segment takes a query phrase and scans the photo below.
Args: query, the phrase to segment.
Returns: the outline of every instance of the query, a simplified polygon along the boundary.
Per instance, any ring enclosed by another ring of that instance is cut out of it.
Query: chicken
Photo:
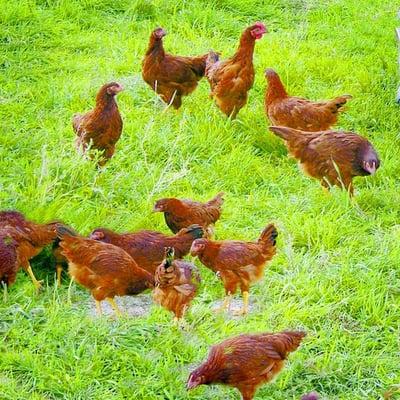
[[[209,82],[211,90],[210,97],[214,99],[217,105],[224,114],[234,120],[240,110],[247,102],[248,92],[253,85],[255,73],[253,63],[253,55],[256,40],[261,38],[268,31],[262,22],[256,22],[255,24],[247,28],[241,36],[239,46],[234,56],[221,62],[217,53],[211,52],[207,58],[205,74]]]
[[[58,226],[57,231],[63,255],[67,258],[69,265],[69,273],[73,279],[83,286],[89,289],[96,302],[96,306],[98,314],[102,315],[101,302],[106,299],[111,305],[118,316],[122,314],[114,299],[115,296],[136,295],[154,286],[154,279],[152,275],[143,269],[139,267],[129,254],[119,247],[109,244],[90,239],[77,236],[75,232],[64,226]]]
[[[265,96],[265,110],[271,122],[275,125],[285,126],[306,131],[318,131],[327,130],[332,126],[336,124],[339,113],[344,111],[343,107],[352,96],[348,95],[340,96],[328,101],[315,102],[302,98],[290,96],[287,93],[282,83],[278,74],[272,69],[266,69],[265,74],[268,84]]]
[[[0,282],[3,287],[4,293],[4,302],[8,301],[7,300],[7,288],[13,284],[16,280],[17,272],[19,268],[18,255],[17,251],[18,249],[18,245],[19,233],[13,227],[8,226],[0,228]]]
[[[205,229],[205,236],[211,237],[213,233],[213,226],[220,217],[222,212],[221,208],[224,201],[223,197],[224,193],[220,192],[216,197],[205,203],[198,202],[184,199],[168,198],[161,199],[157,201],[153,209],[153,212],[163,212],[166,223],[172,232],[176,233],[181,229],[189,226],[193,224],[198,224]]]
[[[287,331],[280,333],[246,334],[226,340],[212,347],[206,361],[190,374],[187,384],[187,389],[190,390],[200,385],[222,384],[237,388],[240,392],[243,400],[252,400],[258,388],[262,385],[272,380],[283,368],[288,354],[296,350],[305,336],[305,332],[291,332]]]
[[[298,160],[303,170],[306,174],[319,180],[324,188],[327,189],[332,185],[344,188],[353,196],[353,188],[352,179],[357,176],[365,176],[372,175],[376,172],[380,165],[380,161],[376,152],[372,145],[368,140],[357,134],[352,132],[329,131],[313,132],[306,132],[285,127],[277,127],[273,126],[268,128],[275,134],[285,140],[286,145],[290,154]]]
[[[26,220],[23,214],[16,211],[2,211],[0,214],[0,227],[11,226],[19,231],[19,236],[14,238],[18,243],[18,261],[20,266],[25,269],[30,276],[34,285],[38,291],[42,284],[36,278],[30,266],[29,260],[39,254],[44,247],[52,243],[56,238],[56,228],[59,222],[53,222],[46,224],[39,224]]]
[[[301,397],[301,400],[318,400],[320,399],[319,394],[315,392],[313,392],[306,394]]]
[[[112,157],[115,151],[115,146],[121,135],[123,126],[122,120],[115,98],[116,95],[123,90],[122,86],[116,82],[111,82],[102,86],[97,95],[95,108],[85,114],[76,114],[73,118],[73,128],[77,136],[76,143],[77,150],[86,153],[89,148],[100,151],[100,158],[98,163],[101,167]]]
[[[131,233],[119,234],[104,228],[100,228],[93,231],[90,235],[91,239],[113,244],[122,248],[134,259],[139,266],[154,275],[157,268],[164,259],[165,247],[173,247],[174,249],[176,258],[182,258],[188,254],[193,241],[203,236],[203,229],[198,225],[193,225],[183,229],[173,236],[167,236],[161,233],[147,230]]]
[[[262,232],[257,242],[231,241],[214,241],[207,239],[198,239],[193,242],[191,249],[191,255],[198,257],[202,264],[209,268],[219,276],[223,283],[226,295],[222,310],[229,309],[231,296],[235,294],[238,286],[240,286],[244,302],[243,307],[239,314],[248,314],[249,290],[250,284],[262,278],[265,265],[276,254],[276,239],[278,234],[274,225],[270,223]]]
[[[157,28],[152,33],[150,37],[149,45],[142,63],[142,75],[143,79],[161,98],[166,104],[171,105],[176,109],[180,109],[182,102],[182,97],[190,94],[196,89],[199,80],[204,76],[205,70],[205,64],[208,54],[196,57],[188,57],[174,56],[165,52],[163,45],[163,38],[166,34],[165,30],[161,28]]]
[[[183,316],[195,296],[201,280],[197,268],[191,263],[181,260],[174,260],[174,249],[170,247],[166,248],[165,259],[158,267],[155,274],[155,280],[156,284],[153,293],[153,297],[156,302],[175,314],[174,320],[179,321]]]

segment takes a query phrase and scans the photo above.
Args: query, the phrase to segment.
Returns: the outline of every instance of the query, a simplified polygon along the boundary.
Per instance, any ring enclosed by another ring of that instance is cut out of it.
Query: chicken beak
[[[374,162],[370,163],[365,163],[364,168],[366,171],[370,173],[370,175],[371,175],[375,174],[376,170],[376,163]]]
[[[186,388],[188,391],[193,389],[199,385],[199,384],[198,380],[192,377],[190,377],[189,382],[188,380]]]
[[[161,212],[161,208],[160,210],[157,206],[154,206],[152,211],[153,213],[160,212]]]

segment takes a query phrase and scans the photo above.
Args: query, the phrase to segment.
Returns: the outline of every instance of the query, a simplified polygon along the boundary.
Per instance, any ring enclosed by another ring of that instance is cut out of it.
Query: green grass
[[[303,346],[291,356],[286,368],[275,382],[260,389],[257,399],[298,399],[306,391],[317,390],[326,399],[378,399],[392,385],[399,383],[400,258],[399,157],[399,110],[394,104],[397,76],[395,33],[397,7],[392,0],[216,0],[212,1],[122,0],[3,0],[1,5],[0,146],[0,208],[16,208],[38,222],[59,218],[86,234],[97,225],[120,230],[154,229],[168,232],[161,215],[151,215],[152,202],[163,196],[179,196],[205,200],[222,190],[226,193],[224,212],[216,230],[217,238],[255,239],[267,222],[274,221],[279,228],[278,254],[265,272],[265,279],[251,289],[252,314],[240,320],[210,312],[213,302],[223,296],[222,285],[202,266],[203,286],[188,315],[191,331],[182,333],[171,325],[171,315],[154,304],[148,316],[117,321],[88,315],[89,294],[84,289],[73,289],[72,304],[67,303],[67,282],[58,290],[54,285],[54,271],[42,257],[32,267],[46,281],[45,290],[37,296],[28,277],[21,270],[16,284],[9,290],[9,303],[0,303],[0,399],[238,399],[236,391],[223,387],[202,387],[188,394],[183,386],[190,370],[204,359],[211,344],[240,333],[302,328],[310,333]],[[291,93],[319,100],[350,92],[354,97],[338,126],[356,131],[372,140],[383,164],[375,177],[355,179],[357,203],[350,203],[346,195],[335,188],[330,196],[324,195],[318,183],[302,175],[280,141],[269,132],[263,110],[264,77],[265,67],[276,67]],[[271,32],[257,43],[255,53],[256,81],[248,103],[234,123],[226,120],[208,98],[208,84],[204,79],[192,96],[185,98],[181,113],[161,113],[163,106],[140,78],[140,63],[152,28],[161,25],[169,31],[164,44],[173,54],[202,54],[211,48],[232,55],[243,27],[259,19],[265,22]],[[102,172],[74,152],[71,115],[92,108],[98,87],[113,79],[127,86],[118,99],[125,127],[114,158]]]

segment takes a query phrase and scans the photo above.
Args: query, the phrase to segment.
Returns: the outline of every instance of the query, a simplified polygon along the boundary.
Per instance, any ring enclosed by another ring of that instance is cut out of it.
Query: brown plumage
[[[254,84],[254,76],[253,55],[256,40],[261,38],[267,31],[265,26],[260,22],[258,22],[249,27],[242,33],[238,49],[233,57],[220,62],[218,53],[211,52],[208,57],[206,63],[206,70],[205,74],[209,82],[211,90],[210,97],[214,99],[216,104],[225,115],[234,119],[241,108],[247,103],[248,92]]]
[[[213,233],[213,226],[220,217],[222,210],[221,208],[224,201],[223,197],[224,193],[220,192],[216,197],[205,203],[185,199],[167,198],[161,199],[157,201],[153,209],[153,212],[163,212],[166,223],[172,232],[176,233],[181,229],[189,226],[193,224],[198,224],[205,229],[207,237],[211,237]]]
[[[222,384],[237,388],[240,392],[243,400],[252,400],[258,388],[262,385],[272,380],[282,369],[288,354],[296,350],[305,336],[305,332],[291,332],[287,331],[282,333],[246,334],[226,340],[212,347],[206,361],[190,374],[187,384],[187,390],[192,389],[200,385]]]
[[[18,240],[21,234],[15,229],[9,226],[0,228],[0,282],[4,287],[6,294],[7,287],[11,286],[16,280],[16,276],[19,268],[19,263],[17,249],[18,251]]]
[[[31,278],[36,288],[39,289],[41,285],[34,275],[30,265],[29,260],[39,254],[45,246],[51,244],[56,238],[56,227],[59,222],[53,222],[46,224],[39,224],[25,219],[24,215],[16,211],[2,211],[0,214],[0,227],[11,226],[19,231],[19,236],[14,238],[18,243],[18,259],[19,265],[27,271]]]
[[[123,249],[134,259],[139,266],[154,275],[156,269],[164,259],[165,251],[165,247],[174,247],[175,258],[182,258],[188,254],[193,241],[203,236],[203,229],[198,225],[194,225],[183,229],[173,236],[168,236],[161,233],[147,230],[131,233],[118,234],[108,229],[102,228],[95,229],[90,235],[90,239],[98,240],[106,243],[110,243]]]
[[[73,128],[77,136],[76,141],[77,150],[86,153],[89,147],[100,152],[101,156],[99,162],[100,166],[104,165],[113,155],[115,151],[115,146],[121,135],[123,126],[122,120],[115,98],[116,95],[123,90],[122,86],[115,82],[111,82],[102,86],[97,95],[95,108],[85,114],[76,114],[73,118]]]
[[[329,188],[330,185],[335,185],[339,187],[344,188],[352,195],[353,191],[352,179],[356,176],[364,176],[373,175],[380,166],[380,161],[376,152],[372,145],[368,140],[357,134],[352,132],[327,131],[319,132],[306,132],[285,127],[272,127],[268,128],[275,134],[284,140],[290,154],[298,160],[303,170],[306,174],[319,180],[324,188]]]
[[[122,314],[114,301],[115,296],[135,295],[140,293],[149,288],[154,286],[154,279],[152,275],[143,269],[139,267],[129,254],[119,247],[113,245],[82,237],[76,235],[76,233],[63,226],[58,226],[57,231],[63,254],[67,259],[69,263],[69,273],[73,279],[83,286],[89,289],[96,302],[97,310],[101,315],[101,301],[108,300],[114,309],[117,315]]]
[[[266,69],[265,74],[268,84],[265,96],[265,111],[270,121],[275,125],[284,126],[307,131],[321,131],[326,130],[336,124],[339,113],[344,111],[343,107],[352,96],[348,95],[337,97],[331,100],[315,102],[302,98],[289,96],[284,87],[278,74],[272,69]]]
[[[226,296],[222,309],[229,309],[230,300],[239,286],[243,296],[244,304],[243,308],[240,313],[245,315],[248,311],[248,298],[250,285],[262,278],[265,265],[276,254],[276,238],[278,234],[274,225],[270,224],[262,232],[257,242],[231,241],[227,240],[223,241],[214,241],[206,239],[198,239],[193,242],[191,249],[191,256],[197,256],[204,265],[219,275],[224,285]]]
[[[151,33],[148,48],[142,63],[142,76],[145,82],[158,94],[165,103],[170,104],[176,109],[179,109],[182,103],[182,97],[190,94],[196,89],[199,80],[204,76],[205,68],[205,62],[208,54],[196,57],[188,57],[176,56],[166,53],[163,46],[163,38],[166,34],[165,30],[161,28],[157,28]]]
[[[155,274],[155,280],[156,284],[153,293],[153,297],[156,302],[168,310],[174,313],[176,321],[181,319],[195,296],[200,282],[200,276],[196,267],[191,263],[181,260],[174,260],[174,248],[166,248],[166,252],[165,259],[158,267]]]

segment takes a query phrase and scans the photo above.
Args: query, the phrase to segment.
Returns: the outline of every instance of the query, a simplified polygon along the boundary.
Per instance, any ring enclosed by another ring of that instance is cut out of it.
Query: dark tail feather
[[[301,342],[304,338],[306,336],[306,332],[300,331],[286,331],[281,333],[281,335],[286,336],[286,338],[285,349],[287,353],[295,351],[299,346]]]
[[[260,236],[258,241],[267,244],[272,244],[274,247],[276,243],[276,239],[278,235],[278,232],[276,228],[273,224],[269,224],[262,232]]]
[[[60,225],[56,227],[57,237],[62,240],[64,236],[73,236],[73,237],[77,236],[77,233],[70,228],[64,225]]]
[[[164,266],[165,268],[169,268],[172,264],[174,259],[174,256],[175,252],[173,247],[166,247],[165,250],[165,261]]]
[[[332,100],[328,103],[333,112],[337,112],[346,104],[348,100],[352,99],[352,96],[350,95],[343,95]]]
[[[213,51],[211,51],[207,54],[206,63],[206,68],[208,68],[214,64],[219,61],[219,54]]]
[[[204,230],[200,225],[194,224],[188,227],[181,230],[178,234],[178,236],[181,231],[182,233],[180,234],[184,234],[189,233],[192,237],[196,239],[201,238],[204,236]]]
[[[208,202],[209,205],[213,205],[217,207],[221,207],[224,202],[223,195],[224,197],[224,192],[219,192],[214,198],[209,201]]]

